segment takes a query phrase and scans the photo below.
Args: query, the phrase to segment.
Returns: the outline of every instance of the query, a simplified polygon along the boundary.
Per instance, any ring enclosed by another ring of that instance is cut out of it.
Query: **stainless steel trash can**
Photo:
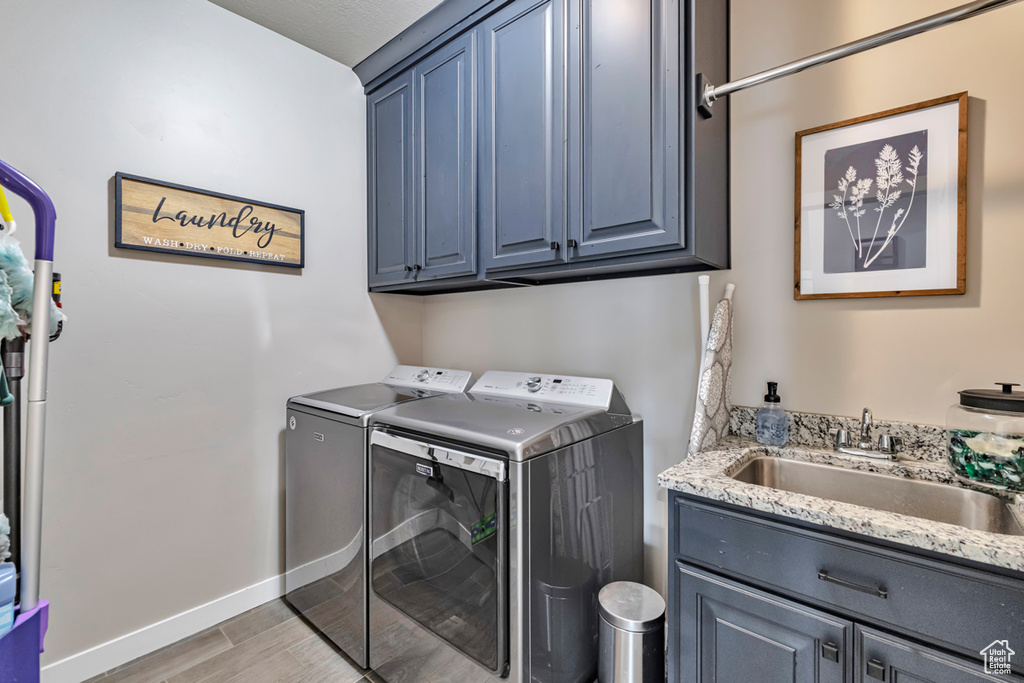
[[[599,658],[598,683],[663,683],[665,679],[665,639],[664,626],[665,602],[657,592],[646,586],[632,582],[614,582],[603,587],[598,596],[600,618],[599,633]]]

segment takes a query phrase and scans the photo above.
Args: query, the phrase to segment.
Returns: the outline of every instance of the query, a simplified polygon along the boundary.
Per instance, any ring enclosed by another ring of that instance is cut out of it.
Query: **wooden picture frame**
[[[304,234],[305,214],[303,210],[125,173],[115,173],[115,222],[114,247],[119,248],[300,269],[304,268]]]
[[[967,91],[910,105],[796,132],[794,296],[795,300],[938,295],[963,295],[966,291]]]

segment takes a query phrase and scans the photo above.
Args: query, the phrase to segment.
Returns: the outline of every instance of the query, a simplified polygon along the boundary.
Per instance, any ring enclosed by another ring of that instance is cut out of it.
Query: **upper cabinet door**
[[[475,32],[469,32],[437,51],[415,66],[413,71],[415,123],[415,175],[417,255],[413,267],[419,280],[475,274],[476,270],[476,228],[475,72],[474,68]]]
[[[368,142],[368,277],[370,286],[396,283],[412,279],[411,267],[414,256],[414,242],[413,221],[414,216],[412,167],[413,153],[412,105],[413,99],[411,75],[407,71],[368,96],[367,128]]]
[[[679,203],[679,127],[681,123],[679,108],[679,4],[670,0],[570,0],[569,141],[570,232],[579,245],[569,255],[574,259],[637,251],[685,246]]]
[[[480,28],[482,49],[480,148],[480,220],[482,261],[485,271],[562,262],[567,257],[564,194],[564,123],[563,82],[564,0],[518,0],[486,20]]]

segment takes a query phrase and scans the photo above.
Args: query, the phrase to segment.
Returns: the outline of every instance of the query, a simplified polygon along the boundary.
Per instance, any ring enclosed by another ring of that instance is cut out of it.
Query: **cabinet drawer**
[[[919,557],[711,507],[676,497],[677,532],[674,539],[676,556],[688,562],[718,570],[793,597],[821,605],[869,623],[879,623],[931,641],[975,659],[981,649],[997,639],[1024,644],[1024,582]]]
[[[854,683],[875,683],[882,681],[897,683],[908,680],[923,683],[1024,683],[1021,677],[1006,673],[986,674],[986,666],[981,660],[969,661],[953,657],[932,649],[864,627],[856,626],[856,668],[854,678]],[[992,672],[998,670],[999,664],[993,664]]]

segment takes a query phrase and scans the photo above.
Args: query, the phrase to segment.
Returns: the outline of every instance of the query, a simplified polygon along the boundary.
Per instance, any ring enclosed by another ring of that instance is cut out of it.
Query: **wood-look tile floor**
[[[314,630],[283,600],[277,599],[226,621],[214,627],[102,674],[85,682],[120,683],[384,683],[373,671],[361,669]]]

